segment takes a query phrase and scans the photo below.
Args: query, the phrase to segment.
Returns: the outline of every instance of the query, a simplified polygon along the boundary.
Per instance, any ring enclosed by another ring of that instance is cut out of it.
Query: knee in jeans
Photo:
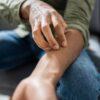
[[[69,95],[78,98],[84,97],[84,99],[77,99],[80,100],[98,100],[96,99],[94,98],[98,98],[99,93],[100,95],[100,91],[99,88],[100,90],[100,85],[97,78],[97,74],[95,74],[95,70],[94,72],[91,68],[89,69],[83,66],[79,67],[81,66],[78,66],[74,67],[76,66],[71,66],[64,74],[60,81],[60,86],[61,86],[60,90],[60,94],[61,92],[63,96],[63,94],[65,95],[66,93],[66,96],[69,92]],[[69,98],[68,100],[70,100]],[[93,98],[95,99],[92,99]]]
[[[99,93],[100,95],[100,91],[99,88],[100,90],[100,85],[96,77],[97,76],[92,75],[92,72],[91,74],[86,72],[87,71],[81,70],[78,66],[76,70],[75,68],[76,71],[70,72],[71,71],[66,71],[62,78],[61,77],[60,83],[60,87],[58,91],[58,93],[62,95],[63,96],[67,96],[68,94],[69,98],[76,98],[75,100],[97,100]],[[81,98],[83,97],[84,99]],[[66,98],[65,100],[67,100]],[[71,99],[67,99],[69,100]],[[78,98],[80,99],[77,99]]]

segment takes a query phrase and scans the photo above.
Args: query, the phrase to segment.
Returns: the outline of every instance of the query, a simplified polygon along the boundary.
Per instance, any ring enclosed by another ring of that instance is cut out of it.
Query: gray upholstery
[[[89,50],[89,54],[91,57],[91,58],[96,66],[99,72],[100,72],[100,40],[97,36],[93,35],[92,34],[89,42],[90,43]]]
[[[100,0],[96,0],[96,4],[93,14],[92,19],[90,25],[90,31],[92,34],[99,35],[100,37]]]
[[[10,30],[15,28],[17,26],[12,24],[13,23],[9,23],[5,20],[1,20],[0,18],[0,30]]]
[[[89,54],[91,55],[91,59],[92,59],[99,70],[100,72],[100,0],[97,0],[96,3],[96,4],[93,14],[92,19],[90,25],[90,33],[92,34],[90,40]]]
[[[36,63],[33,64],[20,66],[20,67],[10,70],[4,71],[0,71],[0,93],[7,95],[10,95],[11,96],[15,88],[20,81],[30,75],[30,74],[34,68],[34,67]]]

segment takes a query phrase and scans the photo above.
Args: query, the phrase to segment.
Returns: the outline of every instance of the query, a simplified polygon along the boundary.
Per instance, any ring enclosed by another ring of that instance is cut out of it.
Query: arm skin
[[[64,48],[61,47],[58,51],[50,51],[45,54],[40,60],[32,74],[31,77],[34,76],[38,76],[42,78],[47,80],[48,82],[50,78],[50,80],[55,86],[56,84],[60,78],[63,74],[64,72],[75,59],[80,53],[80,52],[82,49],[84,45],[84,41],[82,36],[80,32],[74,29],[68,29],[66,33],[66,37],[68,41],[68,46]]]
[[[74,29],[68,29],[66,33],[66,37],[68,40],[68,46],[66,48],[62,48],[62,47],[57,51],[50,51],[45,54],[40,60],[37,65],[35,69],[29,77],[23,80],[22,81],[18,86],[16,89],[12,98],[12,100],[57,100],[56,93],[55,91],[56,85],[59,80],[65,71],[69,66],[75,59],[80,53],[84,45],[84,41],[82,36],[80,32]]]
[[[68,41],[68,45],[64,48],[60,47],[60,49],[56,51],[52,50],[53,51],[46,52],[46,53],[41,59],[37,65],[35,70],[33,71],[32,76],[36,75],[37,76],[41,76],[43,78],[47,78],[48,81],[49,77],[51,81],[55,84],[57,83],[60,78],[63,74],[64,72],[75,59],[79,54],[82,49],[83,49],[84,45],[84,40],[81,32],[80,32],[76,29],[70,28],[72,29],[68,29],[66,33],[66,38]],[[24,15],[29,15],[27,13],[28,11],[26,10],[28,10],[26,5],[23,5],[22,7],[22,11],[21,11],[23,16],[24,16],[27,18],[29,17]],[[59,43],[59,40],[58,41]]]

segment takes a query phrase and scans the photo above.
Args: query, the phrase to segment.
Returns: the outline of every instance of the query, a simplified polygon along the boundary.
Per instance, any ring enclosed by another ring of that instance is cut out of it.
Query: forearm
[[[48,81],[50,81],[54,84],[56,85],[56,84],[60,78],[63,74],[64,72],[75,59],[79,54],[83,47],[84,43],[83,37],[82,36],[79,31],[75,30],[71,30],[70,28],[69,32],[66,33],[66,37],[68,41],[68,44],[66,48],[61,48],[57,51],[51,51],[46,53],[40,60],[31,76],[32,78],[32,76],[44,79]]]
[[[84,47],[88,46],[89,32],[89,25],[91,17],[95,2],[95,0],[68,0],[67,5],[65,9],[64,18],[69,28],[72,28],[80,30],[82,34],[85,41],[84,46]]]

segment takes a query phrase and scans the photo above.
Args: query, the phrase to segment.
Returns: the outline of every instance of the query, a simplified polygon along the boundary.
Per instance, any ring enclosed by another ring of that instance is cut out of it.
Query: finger
[[[55,49],[59,49],[59,45],[54,37],[49,25],[46,18],[44,16],[42,19],[41,31],[42,29],[43,34],[47,40],[49,44],[51,47],[51,48]]]
[[[61,22],[60,16],[59,18],[57,14],[55,15],[54,13],[52,16],[52,22],[56,33],[56,37],[58,40],[59,42],[60,40],[60,44],[64,47],[66,47],[67,43],[66,38],[64,32],[65,32],[65,28],[62,21]]]
[[[57,36],[55,36],[60,43],[61,46],[66,47],[67,46],[67,42],[66,37],[64,33],[64,30],[62,26],[59,25],[55,27],[56,35]]]
[[[63,27],[66,28],[68,27],[65,21],[62,16],[58,13],[57,14],[57,15],[59,19],[62,24]]]
[[[34,27],[33,29],[32,27],[32,35],[34,40],[39,47],[44,50],[49,50],[50,48],[48,44],[45,40],[41,32],[40,28],[40,24],[38,23],[36,23]]]
[[[60,23],[61,21],[62,26],[64,29],[64,33],[65,35],[68,27],[67,24],[63,18],[58,12],[57,15],[59,18]]]

